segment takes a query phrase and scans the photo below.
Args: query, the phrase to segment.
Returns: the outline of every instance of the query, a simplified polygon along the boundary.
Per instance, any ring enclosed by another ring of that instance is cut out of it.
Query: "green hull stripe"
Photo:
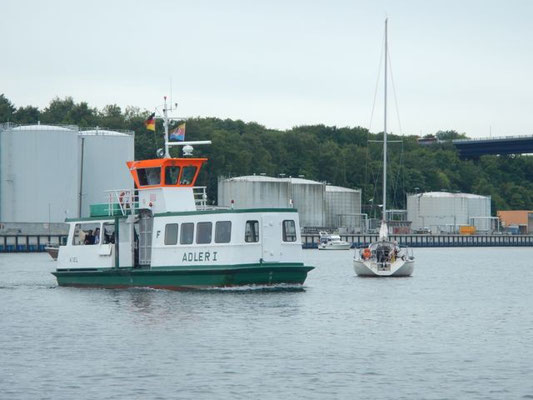
[[[104,268],[92,270],[59,270],[53,273],[56,277],[60,286],[122,287],[129,287],[136,286],[140,287],[175,288],[216,287],[248,285],[267,285],[284,283],[289,284],[303,284],[309,271],[315,268],[298,263],[280,263],[278,264],[248,264],[235,266],[225,265],[214,268],[167,267],[151,268]]]

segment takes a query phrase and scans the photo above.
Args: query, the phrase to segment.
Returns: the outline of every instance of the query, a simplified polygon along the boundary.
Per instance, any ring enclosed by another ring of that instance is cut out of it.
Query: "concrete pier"
[[[524,247],[533,246],[533,235],[445,235],[408,234],[406,235],[390,235],[390,239],[397,241],[400,245],[410,247],[512,247]],[[354,248],[364,247],[378,240],[378,235],[362,234],[350,234],[348,235],[341,235],[341,240],[351,243]],[[303,248],[317,248],[319,241],[319,235],[315,234],[302,234],[302,240]]]

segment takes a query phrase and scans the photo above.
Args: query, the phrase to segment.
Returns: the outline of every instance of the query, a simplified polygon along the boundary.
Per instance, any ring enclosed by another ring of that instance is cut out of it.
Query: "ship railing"
[[[135,213],[138,208],[139,196],[136,194],[134,189],[116,189],[105,191],[107,198],[107,205],[108,215],[112,216],[118,213],[122,214],[124,216],[130,215]]]
[[[193,189],[193,193],[195,202],[197,209],[202,210],[206,210],[207,208],[207,199],[206,186],[194,186]]]

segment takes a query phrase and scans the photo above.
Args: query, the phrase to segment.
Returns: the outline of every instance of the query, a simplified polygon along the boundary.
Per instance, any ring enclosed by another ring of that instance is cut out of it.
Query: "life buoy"
[[[363,257],[365,260],[370,258],[371,254],[371,252],[369,248],[365,248],[363,251]]]

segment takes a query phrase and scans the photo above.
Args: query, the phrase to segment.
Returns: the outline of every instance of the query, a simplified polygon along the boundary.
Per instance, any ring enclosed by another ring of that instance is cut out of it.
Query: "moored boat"
[[[194,186],[201,168],[208,159],[192,157],[192,145],[211,143],[207,142],[168,142],[168,121],[165,104],[164,114],[165,130],[165,154],[164,158],[129,162],[128,166],[136,188],[109,191],[107,203],[91,205],[91,217],[65,220],[70,226],[66,245],[60,247],[55,275],[60,286],[101,287],[111,288],[142,287],[177,289],[277,284],[302,285],[312,267],[303,264],[299,220],[297,210],[292,208],[224,209],[211,209],[206,206],[205,188]],[[184,146],[184,158],[170,158],[168,148],[172,145]]]
[[[351,243],[341,240],[340,235],[336,234],[330,234],[326,232],[319,232],[320,237],[320,241],[318,247],[319,250],[349,250],[351,247]]]
[[[59,246],[57,245],[47,244],[44,248],[47,253],[49,254],[51,258],[55,261],[57,260],[59,250]]]

